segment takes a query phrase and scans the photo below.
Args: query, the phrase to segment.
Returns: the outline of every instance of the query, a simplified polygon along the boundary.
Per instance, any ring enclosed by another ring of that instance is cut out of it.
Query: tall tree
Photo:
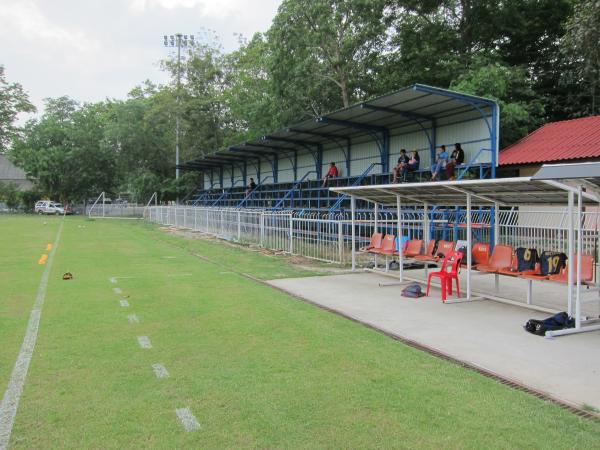
[[[571,63],[570,70],[564,72],[563,80],[564,84],[575,86],[579,95],[576,101],[580,108],[579,112],[581,115],[596,114],[600,111],[600,1],[594,0],[584,0],[576,6],[573,14],[566,23],[566,32],[562,46],[564,59]],[[577,89],[583,85],[585,89]]]
[[[386,0],[285,0],[281,5],[268,33],[268,38],[273,54],[270,71],[279,98],[289,112],[284,121],[296,120],[302,117],[319,115],[326,111],[349,105],[353,101],[364,96],[369,89],[376,62],[385,47],[389,18],[386,13]]]
[[[0,65],[0,153],[6,151],[11,140],[17,136],[19,129],[15,124],[18,114],[24,112],[35,112],[35,107],[30,102],[26,93],[19,83],[9,83],[6,78],[4,66]]]

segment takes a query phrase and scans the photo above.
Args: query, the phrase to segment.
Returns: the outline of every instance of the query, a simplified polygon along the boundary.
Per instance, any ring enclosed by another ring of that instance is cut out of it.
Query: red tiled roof
[[[500,151],[499,166],[552,162],[564,160],[600,158],[600,115],[583,118],[549,123],[536,130],[517,142]]]

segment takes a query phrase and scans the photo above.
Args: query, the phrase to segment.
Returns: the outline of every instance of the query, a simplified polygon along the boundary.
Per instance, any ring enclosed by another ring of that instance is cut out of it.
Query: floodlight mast
[[[179,165],[180,143],[180,99],[181,77],[181,48],[193,47],[195,40],[194,35],[184,35],[178,32],[177,34],[168,36],[164,34],[164,47],[177,47],[177,75],[176,98],[177,109],[176,112],[176,135],[175,139],[176,161],[176,179],[179,179]]]

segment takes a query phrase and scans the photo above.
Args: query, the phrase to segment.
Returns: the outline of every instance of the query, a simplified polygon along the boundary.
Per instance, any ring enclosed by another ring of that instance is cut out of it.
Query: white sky
[[[131,89],[146,79],[164,83],[168,77],[158,69],[158,61],[170,52],[163,46],[163,34],[197,34],[207,29],[216,31],[226,52],[237,48],[237,40],[233,33],[240,33],[249,39],[257,31],[265,32],[268,28],[282,0],[27,0],[0,0],[0,64],[4,65],[8,81],[21,83],[34,104],[40,109],[43,98],[67,95],[80,101],[97,101],[107,98],[124,98]]]

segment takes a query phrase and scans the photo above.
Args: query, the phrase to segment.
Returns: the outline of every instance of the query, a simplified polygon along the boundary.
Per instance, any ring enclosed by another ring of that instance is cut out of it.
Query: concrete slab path
[[[467,303],[442,304],[437,290],[429,297],[414,299],[400,297],[401,286],[379,287],[379,283],[390,282],[390,278],[378,274],[361,273],[293,279],[274,280],[269,283],[290,293],[341,313],[379,329],[433,348],[455,358],[491,371],[578,406],[588,405],[600,410],[600,331],[551,339],[528,334],[522,327],[529,318],[546,318],[548,314],[487,300],[479,300]],[[544,303],[550,306],[553,302],[546,298]]]

